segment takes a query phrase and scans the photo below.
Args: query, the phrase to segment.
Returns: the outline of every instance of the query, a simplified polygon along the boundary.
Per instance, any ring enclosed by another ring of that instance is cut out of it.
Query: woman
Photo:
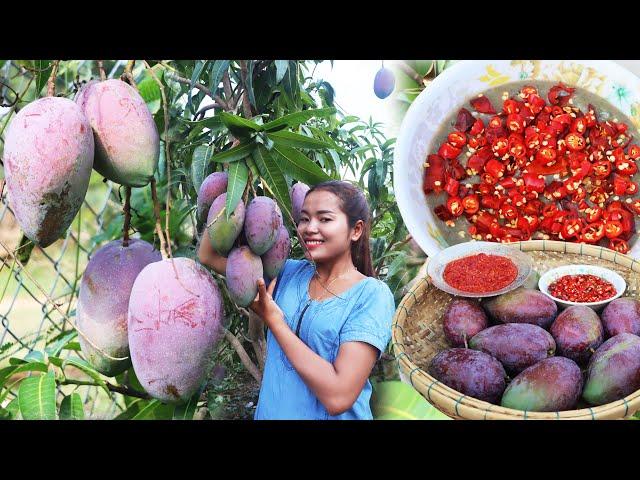
[[[267,354],[255,419],[371,419],[370,401],[371,387],[368,378],[375,363],[386,347],[390,338],[391,322],[395,307],[393,296],[386,284],[376,279],[371,262],[369,247],[370,215],[366,198],[360,190],[347,182],[328,181],[311,188],[305,197],[297,230],[305,251],[306,260],[287,260],[278,277],[267,288],[262,278],[258,282],[259,293],[250,308],[260,316],[269,329],[267,336]],[[225,270],[227,260],[216,254],[210,246],[208,235],[204,235],[199,251],[199,260],[222,274]]]

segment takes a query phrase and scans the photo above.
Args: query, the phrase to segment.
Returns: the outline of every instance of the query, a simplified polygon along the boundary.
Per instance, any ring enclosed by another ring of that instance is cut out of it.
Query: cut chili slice
[[[445,142],[441,146],[438,151],[438,155],[445,159],[449,159],[449,160],[457,158],[461,154],[462,150],[461,148],[457,148],[450,144]]]
[[[635,174],[639,170],[634,160],[630,159],[626,159],[624,158],[617,158],[615,161],[615,167],[617,172],[621,174],[630,176]]]
[[[615,220],[606,220],[604,223],[605,236],[608,238],[615,238],[619,236],[623,231],[622,222]]]
[[[491,114],[495,114],[496,112],[493,106],[488,98],[484,95],[480,95],[470,101],[472,108],[476,111],[480,113]]]
[[[604,225],[602,221],[597,221],[589,223],[583,230],[580,237],[583,242],[590,243],[596,243],[601,240],[604,236]]]
[[[462,203],[465,213],[469,214],[473,214],[479,211],[480,205],[479,199],[477,195],[473,194],[468,195],[462,199]]]
[[[449,144],[457,148],[461,148],[467,143],[467,139],[465,134],[461,132],[457,131],[456,131],[449,134],[447,139]]]
[[[447,210],[454,216],[457,217],[464,213],[464,209],[461,198],[457,197],[451,197],[447,200],[446,205]]]
[[[458,195],[458,193],[460,182],[455,179],[451,177],[447,180],[444,190],[448,193],[449,196],[454,197]]]
[[[463,132],[467,132],[473,125],[476,120],[473,116],[470,111],[465,108],[461,108],[458,113],[455,125],[456,130]]]
[[[480,134],[484,131],[485,127],[483,121],[480,119],[476,119],[471,128],[470,133],[469,131],[470,134],[475,136]]]
[[[562,227],[561,234],[564,239],[568,239],[572,238],[579,237],[582,227],[582,222],[578,219],[569,219],[564,223]]]
[[[572,151],[578,151],[583,150],[586,146],[586,142],[585,138],[580,135],[576,133],[570,133],[565,136],[565,143],[568,149]]]
[[[624,254],[628,253],[630,248],[629,247],[628,243],[624,240],[619,238],[613,238],[609,240],[609,248],[620,253]]]
[[[566,105],[573,94],[576,88],[571,88],[567,86],[560,82],[559,84],[552,87],[549,92],[548,95],[549,102],[553,105],[557,105],[561,107]]]
[[[423,184],[423,191],[427,194],[431,192],[435,192],[437,193],[443,190],[445,179],[445,161],[441,156],[430,154],[425,165],[425,170]]]

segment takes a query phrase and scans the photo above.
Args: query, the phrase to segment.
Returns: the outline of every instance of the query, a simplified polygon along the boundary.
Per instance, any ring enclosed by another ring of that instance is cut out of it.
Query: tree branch
[[[220,97],[212,92],[205,86],[198,82],[193,83],[193,87],[203,92],[221,106],[222,109],[228,110],[228,104]],[[191,80],[180,76],[175,73],[171,72],[167,72],[173,80],[186,85],[191,85]]]
[[[260,383],[262,375],[258,369],[255,365],[251,360],[246,351],[236,336],[232,334],[229,330],[225,329],[225,337],[229,342],[239,356],[241,361],[243,365],[249,372],[258,383]]]
[[[98,68],[101,81],[105,81],[107,78],[106,73],[104,69],[103,60],[97,60]]]
[[[397,65],[404,73],[415,81],[420,85],[425,86],[424,80],[416,71],[403,61],[399,61]]]
[[[105,382],[109,391],[132,397],[134,397],[149,400],[153,398],[145,392],[140,392],[125,386],[114,385],[108,382]],[[102,387],[98,383],[65,378],[65,380],[61,381],[59,385],[70,385],[87,386],[91,386]]]
[[[52,66],[51,73],[47,83],[48,86],[47,91],[47,96],[55,96],[55,81],[57,76],[60,60],[54,60]]]

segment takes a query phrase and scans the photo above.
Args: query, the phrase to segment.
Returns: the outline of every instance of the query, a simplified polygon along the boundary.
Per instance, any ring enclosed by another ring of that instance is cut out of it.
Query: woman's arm
[[[204,228],[201,238],[200,246],[198,252],[199,261],[203,264],[208,266],[221,275],[225,275],[226,270],[227,258],[220,255],[216,252],[211,245],[208,232]]]
[[[327,361],[310,349],[289,327],[282,312],[272,298],[275,281],[272,282],[267,291],[263,281],[259,279],[259,298],[250,306],[266,323],[292,365],[304,381],[332,416],[338,415],[350,409],[361,392],[377,360],[378,350],[370,344],[363,342],[345,342],[340,348],[334,364]]]

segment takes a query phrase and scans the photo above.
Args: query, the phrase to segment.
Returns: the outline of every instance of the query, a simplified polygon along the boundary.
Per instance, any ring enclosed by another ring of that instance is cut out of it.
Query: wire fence
[[[2,262],[0,269],[0,368],[8,365],[11,357],[24,358],[42,351],[60,337],[73,331],[77,298],[82,274],[94,250],[107,239],[105,234],[108,227],[120,213],[121,207],[118,191],[111,182],[103,182],[99,175],[94,174],[82,206],[65,237],[45,249],[41,248],[22,236],[22,232],[13,214],[4,187],[0,205],[0,258]],[[118,395],[111,397],[98,387],[79,385],[58,386],[58,395],[67,395],[72,392],[80,393],[85,405],[85,415],[89,418],[112,418],[125,408],[123,398]],[[82,359],[82,352],[73,350],[63,350],[59,357],[66,359],[73,357]],[[76,370],[74,377],[83,379],[82,371]],[[16,396],[13,392],[7,396],[9,400]]]

